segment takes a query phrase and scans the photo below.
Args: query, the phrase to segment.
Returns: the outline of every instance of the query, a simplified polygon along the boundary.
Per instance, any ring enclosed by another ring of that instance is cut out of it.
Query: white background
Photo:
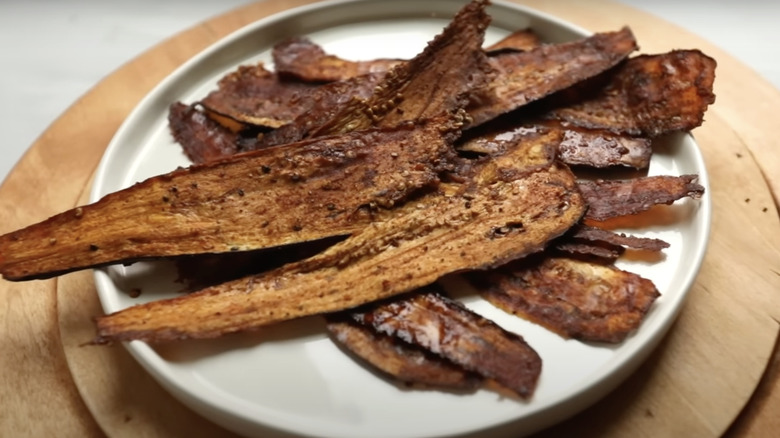
[[[204,20],[255,0],[0,0],[0,180],[4,179],[25,151],[59,114],[104,77],[125,63],[163,40]],[[683,27],[716,44],[763,75],[776,86],[780,88],[780,3],[773,0],[622,0],[623,2],[656,15]]]

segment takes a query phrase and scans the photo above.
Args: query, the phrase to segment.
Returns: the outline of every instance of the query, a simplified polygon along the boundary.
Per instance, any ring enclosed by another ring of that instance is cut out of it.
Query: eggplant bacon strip
[[[244,65],[223,77],[218,83],[218,88],[207,95],[200,103],[205,108],[243,123],[251,125],[276,128],[290,122],[304,110],[306,102],[318,85],[299,81],[282,81],[277,74],[266,69],[262,63],[253,65]]]
[[[238,135],[208,116],[196,107],[177,102],[170,106],[168,115],[169,127],[174,138],[181,146],[185,154],[190,161],[197,164],[215,160],[233,155],[238,154]]]
[[[457,127],[463,122],[447,118],[403,124],[391,129],[374,129],[323,138],[252,152],[154,177],[107,196],[95,203],[67,211],[42,222],[0,237],[0,271],[6,279],[17,280],[48,277],[77,269],[138,259],[188,254],[243,251],[349,234],[369,223],[377,211],[390,208],[417,189],[437,183],[440,172],[449,168],[453,155],[451,143],[459,133]]]
[[[272,131],[266,134],[260,133],[259,137],[265,143],[259,144],[257,126],[245,124],[242,132],[234,133],[225,125],[224,118],[218,123],[210,106],[206,106],[200,102],[207,113],[199,110],[197,104],[184,114],[179,108],[188,108],[183,103],[174,104],[169,112],[169,125],[174,138],[181,146],[187,156],[196,164],[229,156],[241,151],[249,151],[276,144],[292,143],[301,140],[303,135],[290,135],[290,130]],[[242,110],[232,108],[222,109],[223,113],[231,114],[234,119],[241,120],[262,117],[276,122],[268,122],[264,125],[286,125],[302,114],[309,113],[325,118],[332,116],[344,105],[354,99],[366,99],[371,96],[375,88],[383,78],[384,74],[374,74],[327,84],[313,90],[309,95],[296,95],[288,100],[274,99],[265,103],[263,107],[266,111],[262,113],[255,111],[244,116],[238,113]],[[208,96],[216,101],[219,90]],[[245,99],[255,99],[252,95]]]
[[[587,129],[569,126],[558,128],[563,130],[564,137],[558,149],[558,156],[561,161],[572,166],[584,166],[598,168],[617,166],[631,167],[637,169],[645,169],[649,167],[653,149],[651,139],[647,138],[616,134],[603,130]]]
[[[326,327],[334,342],[371,366],[379,370],[386,376],[414,387],[433,388],[468,391],[473,391],[479,387],[483,379],[475,373],[468,372],[461,367],[417,346],[404,342],[396,337],[380,334],[371,328],[365,326],[352,319],[348,312],[340,312],[329,317]]]
[[[475,95],[468,109],[473,121],[471,126],[476,126],[558,91],[601,73],[615,66],[637,48],[636,41],[628,27],[615,32],[598,33],[588,38],[567,43],[543,45],[527,52],[501,54],[489,58],[491,66],[498,72],[488,87]]]
[[[585,206],[574,177],[568,168],[553,161],[548,168],[532,172],[514,172],[510,169],[496,169],[496,161],[510,167],[514,161],[511,152],[502,160],[490,160],[492,166],[474,170],[471,178],[461,183],[443,183],[441,189],[400,206],[389,218],[371,224],[317,255],[266,273],[225,283],[184,296],[135,306],[99,319],[97,342],[124,341],[136,339],[152,342],[189,338],[208,338],[304,316],[339,311],[410,291],[432,283],[445,274],[472,269],[487,269],[543,249],[549,241],[563,234],[581,219]],[[534,140],[542,147],[556,143],[558,136],[542,135]]]
[[[716,61],[697,50],[676,50],[665,54],[655,55],[642,55],[631,58],[616,68],[590,81],[586,81],[559,95],[568,103],[560,107],[549,111],[542,117],[564,121],[583,128],[602,129],[617,133],[653,137],[670,132],[694,129],[701,124],[707,107],[714,102],[713,86],[716,66]],[[606,86],[599,87],[598,82],[607,82]],[[571,99],[578,100],[576,104],[571,104]]]
[[[542,366],[542,361],[538,354],[518,335],[503,329],[491,321],[467,309],[460,304],[432,290],[424,290],[413,295],[351,311],[350,316],[355,320],[381,334],[397,337],[407,343],[419,346],[469,371],[491,380],[527,399],[533,394]]]
[[[469,281],[484,298],[499,308],[537,323],[564,337],[586,341],[616,343],[620,342],[637,329],[654,302],[660,295],[651,281],[612,266],[569,258],[548,255],[532,262],[526,259],[486,273],[473,273],[468,276]]]
[[[601,130],[595,130],[566,126],[553,121],[539,122],[521,122],[502,118],[465,132],[463,138],[457,142],[456,146],[459,151],[490,155],[505,147],[504,143],[513,141],[517,135],[527,131],[537,129],[556,130],[562,132],[562,140],[557,149],[558,159],[569,165],[587,166],[597,168],[604,168],[618,165],[640,169],[648,168],[652,154],[652,144],[650,139],[616,134]]]
[[[585,181],[579,182],[579,187],[588,205],[588,209],[585,220],[602,221],[616,217],[637,214],[659,204],[670,204],[685,197],[699,199],[704,192],[704,187],[696,182],[698,175],[665,176],[667,175],[635,178],[626,180],[607,180]]]
[[[627,247],[635,250],[657,252],[669,247],[668,243],[660,239],[632,236],[591,226],[579,224],[552,245],[558,252],[584,256],[593,256],[610,261],[614,261],[624,253]]]
[[[292,37],[273,46],[272,55],[275,70],[279,75],[292,77],[298,80],[306,82],[328,82],[339,81],[371,73],[385,72],[405,61],[398,59],[375,59],[364,61],[353,61],[343,59],[325,52],[322,47],[314,43],[310,39],[303,37]]]

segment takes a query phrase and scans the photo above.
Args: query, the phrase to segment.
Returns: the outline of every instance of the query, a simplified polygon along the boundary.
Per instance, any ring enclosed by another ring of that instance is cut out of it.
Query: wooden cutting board
[[[678,48],[699,48],[717,60],[716,103],[708,111],[705,124],[694,132],[710,173],[714,215],[711,243],[700,274],[680,317],[656,351],[621,387],[581,414],[538,435],[543,436],[752,436],[772,436],[780,427],[780,382],[775,348],[780,315],[780,225],[775,194],[780,194],[780,159],[773,152],[780,138],[780,125],[773,119],[780,107],[780,93],[751,70],[709,43],[658,18],[606,0],[576,1],[525,0],[520,2],[594,31],[608,31],[629,24],[646,54]],[[90,272],[79,272],[51,280],[20,283],[0,282],[0,436],[230,436],[174,400],[119,346],[107,348],[81,345],[94,334],[91,318],[100,313]],[[41,135],[0,187],[0,232],[4,233],[38,221],[86,201],[92,175],[105,147],[124,118],[148,91],[181,63],[228,33],[255,20],[312,0],[272,0],[249,5],[201,24],[160,44],[109,75],[79,100]]]

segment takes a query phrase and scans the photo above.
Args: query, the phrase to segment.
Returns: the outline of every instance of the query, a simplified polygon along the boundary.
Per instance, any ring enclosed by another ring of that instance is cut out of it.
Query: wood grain
[[[715,46],[677,27],[649,15],[607,0],[579,1],[528,0],[520,2],[594,31],[613,30],[628,24],[636,34],[644,53],[654,53],[676,48],[699,48],[717,60],[716,102],[707,113],[705,125],[693,132],[702,148],[710,175],[714,214],[711,243],[702,270],[678,321],[650,358],[612,394],[574,418],[539,434],[543,436],[654,436],[771,436],[780,426],[775,414],[780,408],[780,371],[775,353],[780,309],[780,221],[776,207],[780,188],[780,161],[773,152],[780,136],[780,126],[772,117],[780,107],[780,93],[764,80]],[[0,282],[0,370],[0,436],[224,436],[222,431],[175,401],[121,347],[101,348],[82,346],[91,328],[91,318],[100,311],[90,273],[83,271],[52,280],[23,283]],[[92,173],[115,130],[138,101],[174,68],[229,32],[265,16],[311,1],[277,1],[258,2],[208,21],[178,35],[138,57],[104,79],[80,99],[39,137],[0,188],[0,232],[10,231],[84,202]]]

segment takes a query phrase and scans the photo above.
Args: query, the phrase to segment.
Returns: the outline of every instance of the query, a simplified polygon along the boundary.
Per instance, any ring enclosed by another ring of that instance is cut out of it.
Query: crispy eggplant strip
[[[221,79],[218,84],[218,89],[208,94],[204,99],[199,102],[204,108],[246,124],[274,128],[290,123],[294,119],[305,110],[312,91],[316,89],[317,85],[299,81],[287,81],[280,79],[276,73],[268,71],[261,62],[257,64],[241,66]]]
[[[469,269],[486,269],[541,250],[551,240],[561,235],[582,218],[585,206],[572,173],[565,167],[553,162],[548,168],[530,172],[512,171],[513,159],[511,152],[501,160],[491,160],[484,170],[475,169],[469,182],[442,184],[441,190],[400,206],[388,219],[374,222],[318,255],[267,273],[221,284],[187,296],[135,306],[98,320],[98,342],[123,341],[137,339],[152,342],[189,338],[206,338],[258,327],[303,316],[334,312],[403,293],[430,284],[443,275]],[[559,138],[547,134],[534,140],[543,143],[554,143]],[[510,168],[500,170],[496,161]]]
[[[619,245],[607,242],[572,240],[562,239],[551,246],[561,254],[573,257],[585,258],[592,261],[609,262],[614,262],[625,253],[625,248]]]
[[[276,44],[273,48],[272,55],[274,63],[274,69],[279,75],[293,77],[299,80],[309,82],[326,82],[339,81],[371,73],[385,72],[404,61],[397,59],[375,59],[364,61],[353,61],[343,59],[325,52],[322,47],[314,43],[306,37],[293,37]]]
[[[351,319],[347,312],[341,312],[336,316],[329,316],[326,327],[332,339],[339,345],[387,376],[406,384],[428,388],[439,388],[461,390],[473,390],[479,387],[482,381],[481,377],[423,349],[404,342],[394,337],[381,334]]]
[[[514,32],[494,43],[484,48],[485,52],[491,55],[507,52],[529,51],[538,47],[542,44],[538,35],[531,29],[522,29]]]
[[[568,239],[580,240],[594,242],[602,242],[633,249],[652,251],[659,251],[668,248],[669,244],[661,239],[633,236],[599,228],[580,224],[569,232],[566,237]]]
[[[216,122],[194,107],[177,102],[170,106],[168,118],[170,130],[174,138],[181,146],[187,157],[194,163],[201,163],[233,155],[238,152],[238,135]]]
[[[651,140],[647,138],[616,134],[603,130],[577,128],[569,126],[559,128],[564,130],[564,137],[558,149],[558,156],[561,161],[572,166],[584,166],[598,168],[617,166],[631,167],[637,169],[645,169],[649,167],[653,149]]]
[[[0,237],[0,271],[5,278],[15,280],[42,278],[77,269],[135,259],[188,254],[243,251],[348,234],[370,222],[375,211],[391,207],[417,189],[438,182],[438,173],[448,168],[452,152],[451,142],[459,133],[455,127],[460,122],[438,119],[434,121],[402,124],[392,129],[375,129],[318,139],[234,156],[224,160],[179,170],[148,179],[129,188],[108,195],[96,203],[67,211],[42,222]]]
[[[293,122],[263,136],[259,141],[257,147],[281,144],[300,139],[364,129],[373,126],[393,126],[403,121],[429,117],[455,111],[466,106],[471,91],[486,84],[492,71],[481,47],[490,17],[485,13],[486,1],[473,1],[462,8],[443,32],[433,39],[421,53],[409,61],[398,65],[389,71],[373,90],[372,95],[368,99],[353,98],[333,110],[322,113],[310,110],[299,117]]]
[[[349,105],[354,101],[366,101],[385,77],[385,73],[374,73],[323,85],[312,92],[309,100],[300,108],[305,110],[300,112],[293,121],[275,130],[259,135],[253,147],[258,149],[295,142],[305,138],[312,137],[310,131],[336,116],[345,106]]]
[[[546,256],[532,263],[524,260],[490,272],[470,275],[469,280],[484,298],[499,308],[535,322],[564,337],[587,341],[616,343],[620,342],[637,329],[659,294],[652,282],[635,274],[621,270],[613,266],[568,258]]]
[[[529,398],[533,393],[541,371],[542,361],[539,355],[518,335],[503,329],[491,321],[467,309],[460,304],[432,290],[424,290],[411,296],[392,300],[350,312],[350,316],[360,323],[382,334],[397,337],[410,344],[419,346],[467,370],[492,380],[513,391],[523,398]]]
[[[701,124],[707,107],[714,102],[713,85],[715,75],[716,61],[697,50],[677,50],[658,55],[642,55],[631,58],[613,70],[592,81],[585,81],[562,95],[568,103],[575,99],[580,103],[566,105],[548,112],[543,117],[565,121],[579,127],[608,130],[617,133],[653,137],[669,132],[693,129]],[[597,86],[601,82],[606,82],[606,86]]]
[[[567,127],[555,122],[519,122],[505,118],[501,118],[466,132],[456,146],[460,151],[491,155],[505,147],[505,143],[514,141],[519,134],[530,130],[543,129],[561,131],[562,140],[557,149],[558,159],[569,165],[587,166],[597,168],[604,168],[618,165],[640,169],[648,167],[653,152],[650,139],[613,134],[606,131]]]
[[[637,214],[659,204],[670,204],[685,197],[697,199],[704,193],[704,187],[696,182],[697,175],[683,175],[679,176],[653,176],[636,178],[625,180],[612,180],[580,181],[579,187],[588,205],[588,210],[584,218],[588,220],[601,221],[616,217]]]
[[[615,32],[598,33],[585,39],[567,43],[543,45],[531,51],[518,53],[507,53],[489,58],[491,66],[497,71],[495,78],[486,89],[474,96],[468,110],[473,119],[472,126],[477,126],[500,115],[521,107],[531,102],[573,85],[583,80],[597,75],[616,65],[637,48],[634,36],[627,27]]]
[[[583,256],[593,256],[610,261],[614,261],[624,253],[626,248],[638,250],[655,252],[668,248],[669,244],[661,239],[638,237],[586,225],[579,224],[552,245],[559,252]]]

